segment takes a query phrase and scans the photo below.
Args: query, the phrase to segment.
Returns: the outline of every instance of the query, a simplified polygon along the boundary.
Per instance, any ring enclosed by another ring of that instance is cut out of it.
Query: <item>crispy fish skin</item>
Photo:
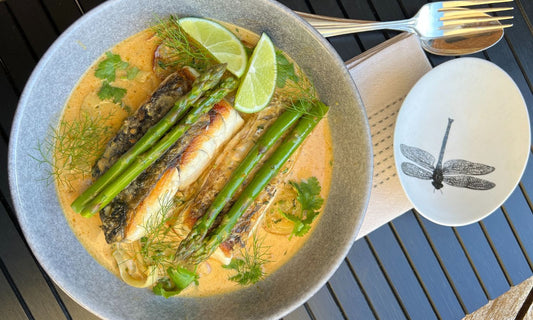
[[[277,118],[284,111],[284,104],[273,102],[270,106],[255,114],[251,115],[237,135],[234,136],[217,158],[213,169],[203,179],[203,183],[200,190],[195,198],[187,204],[180,217],[180,222],[186,228],[192,228],[197,219],[203,216],[217,195],[238,165],[246,156],[249,151],[264,132]],[[231,201],[229,201],[222,213],[231,205]],[[237,197],[240,191],[237,191]]]
[[[94,179],[98,178],[114,164],[118,159],[124,153],[145,134],[147,130],[161,119],[173,106],[177,99],[190,90],[193,82],[197,74],[195,70],[191,68],[183,68],[167,77],[154,92],[148,101],[144,104],[132,115],[125,119],[122,125],[115,136],[109,141],[104,152],[92,168],[92,175]]]
[[[123,190],[105,207],[100,211],[101,227],[104,233],[107,243],[115,243],[123,240],[125,235],[125,227],[134,209],[139,205],[142,200],[152,189],[169,164],[182,153],[190,142],[199,131],[207,125],[208,117],[207,115],[199,120],[194,126],[190,128],[184,136],[180,139],[159,159],[154,164],[149,167]]]
[[[230,256],[236,244],[244,247],[247,239],[253,234],[255,229],[259,226],[265,214],[272,204],[276,196],[277,192],[283,184],[287,183],[287,178],[294,165],[299,154],[299,150],[297,150],[287,162],[279,174],[274,177],[254,201],[252,205],[248,208],[232,230],[229,238],[220,245],[220,249],[226,257]]]
[[[135,180],[124,190],[105,208],[100,213],[103,228],[107,243],[122,241],[135,241],[142,237],[147,231],[147,227],[158,224],[164,217],[160,217],[161,207],[166,199],[172,199],[177,192],[183,190],[192,184],[202,173],[225,142],[239,129],[243,122],[237,111],[233,109],[229,103],[222,101],[214,106],[212,110],[204,116],[173,146],[162,157]]]
[[[175,162],[165,171],[150,193],[139,205],[135,210],[135,213],[127,224],[125,236],[125,241],[134,241],[140,239],[146,232],[146,225],[154,225],[154,220],[164,219],[166,217],[158,217],[164,199],[172,199],[177,192],[183,190],[192,184],[203,172],[221,148],[234,134],[242,125],[244,121],[240,116],[238,112],[233,109],[229,103],[224,100],[214,106],[213,112],[210,116],[210,122],[206,128],[188,144],[188,146]]]

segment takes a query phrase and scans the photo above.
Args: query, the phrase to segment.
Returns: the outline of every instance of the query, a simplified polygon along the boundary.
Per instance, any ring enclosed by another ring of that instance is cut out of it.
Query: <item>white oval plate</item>
[[[461,226],[481,220],[502,204],[518,184],[528,159],[530,144],[530,126],[526,104],[518,88],[509,75],[493,63],[478,58],[460,58],[444,63],[426,74],[416,83],[404,101],[399,113],[395,128],[394,141],[395,162],[401,183],[408,197],[418,212],[428,219],[436,223],[449,226]]]

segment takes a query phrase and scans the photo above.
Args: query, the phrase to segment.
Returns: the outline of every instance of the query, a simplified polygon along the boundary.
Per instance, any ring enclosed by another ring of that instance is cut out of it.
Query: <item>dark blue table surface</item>
[[[290,319],[459,319],[481,307],[531,276],[533,268],[533,204],[529,195],[533,193],[533,164],[530,160],[521,181],[507,201],[491,215],[479,223],[455,228],[439,226],[410,211],[354,243],[348,255],[328,283],[314,296],[285,318]],[[7,171],[7,149],[11,123],[20,94],[31,72],[40,58],[59,34],[84,13],[103,1],[97,0],[0,0],[0,103],[2,115],[0,119],[0,291],[0,319],[92,319],[96,318],[55,286],[29,251],[16,220],[8,188]],[[472,56],[492,61],[506,71],[518,85],[528,106],[530,118],[533,113],[533,0],[515,0],[513,27],[506,30],[504,38],[496,46]],[[426,1],[420,0],[281,0],[283,4],[294,10],[340,17],[369,20],[395,20],[413,16]],[[347,60],[395,35],[395,32],[373,32],[332,38],[330,41],[343,59]],[[428,55],[433,67],[454,58]]]

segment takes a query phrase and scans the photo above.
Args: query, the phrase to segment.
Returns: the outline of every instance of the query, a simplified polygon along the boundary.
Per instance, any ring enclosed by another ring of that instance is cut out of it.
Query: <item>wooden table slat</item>
[[[96,320],[101,319],[84,308],[76,302],[56,285],[55,287],[63,303],[67,309],[70,317],[75,320],[77,319],[90,320]]]
[[[37,319],[60,319],[66,317],[52,293],[45,279],[27,247],[16,230],[12,222],[9,218],[3,206],[0,206],[0,225],[2,225],[2,231],[0,234],[0,256],[4,262],[5,266],[32,314]]]
[[[485,52],[490,61],[496,64],[510,75],[520,90],[528,107],[530,123],[533,123],[533,97],[526,79],[523,74],[514,56],[512,51],[507,42],[502,40],[492,47],[486,50]],[[530,127],[531,133],[533,133],[533,127]]]
[[[378,318],[387,319],[406,319],[403,309],[382,272],[379,265],[369,247],[365,239],[361,239],[361,241],[356,241],[348,254],[348,259],[361,283],[361,285],[365,290],[366,294],[376,313]]]
[[[2,303],[1,312],[2,318],[7,319],[27,319],[27,316],[16,295],[2,271],[3,271],[4,265],[0,255],[0,300]]]
[[[349,265],[344,261],[339,267],[335,273],[329,281],[329,282],[342,309],[349,319],[357,318],[366,319],[375,319],[374,315],[364,295],[361,291],[360,287],[353,275]]]
[[[386,271],[393,285],[397,291],[410,317],[414,319],[436,319],[437,317],[429,300],[421,285],[403,252],[389,225],[387,224],[372,232],[368,237],[372,245],[378,253],[378,258],[383,267]]]
[[[307,1],[295,0],[279,0],[279,2],[291,9],[296,11],[307,12],[311,12],[309,7],[306,2]]]
[[[463,311],[459,302],[439,264],[416,219],[413,212],[408,212],[395,219],[392,223],[401,240],[402,244],[414,265],[415,270],[419,275],[433,300],[438,313],[444,319],[457,319],[464,316],[465,312]]]
[[[315,318],[320,319],[329,319],[334,320],[339,319],[344,319],[340,309],[338,307],[326,286],[323,286],[314,296],[309,299],[307,303],[312,314]]]
[[[518,187],[511,194],[508,200],[505,202],[503,206],[511,222],[521,247],[526,253],[526,259],[531,269],[533,266],[532,262],[533,256],[533,235],[531,226],[533,226],[533,215],[530,211],[530,208],[524,195],[521,189]]]
[[[515,1],[514,4],[517,8],[519,10],[520,10],[529,28],[529,32],[533,37],[533,1],[523,0],[519,1]]]
[[[4,198],[8,203],[3,205],[7,205],[7,209],[9,213],[14,215],[13,205],[10,193],[8,178],[7,164],[7,160],[8,154],[7,155],[8,146],[6,142],[2,139],[0,139],[0,195],[0,199]]]
[[[472,312],[486,304],[488,300],[479,282],[471,265],[455,235],[452,228],[442,226],[435,224],[420,216],[424,229],[427,233],[430,239],[432,244],[438,253],[440,262],[446,270],[468,313]]]
[[[89,11],[98,5],[102,3],[102,1],[100,0],[78,0],[78,1],[85,13]]]
[[[361,53],[362,51],[358,44],[354,35],[344,35],[340,36],[329,38],[330,43],[336,48],[339,54],[344,61],[346,61],[355,56]],[[314,0],[310,0],[309,3],[314,11],[324,15],[332,16],[343,17],[343,13],[342,12],[335,2],[327,1]]]
[[[532,157],[533,153],[530,153],[530,158],[527,164],[525,169],[524,174],[521,180],[521,183],[525,191],[526,192],[530,202],[532,201],[533,201],[533,159]],[[533,205],[530,203],[530,209],[532,209],[531,205]],[[530,111],[530,117],[532,112],[533,111]],[[533,122],[530,123],[533,125]]]
[[[403,12],[402,8],[398,0],[369,0],[372,4],[376,11],[377,17],[380,21],[390,21],[403,19],[412,16],[407,13],[407,17]]]
[[[517,9],[516,6],[508,3],[502,3],[498,4],[494,4],[493,7],[507,7],[511,6],[516,8],[512,11],[505,11],[496,13],[495,15],[511,15],[515,17],[512,20],[513,27],[505,30],[504,38],[511,48],[519,61],[524,76],[528,81],[530,92],[533,92],[533,61],[532,57],[533,47],[533,37],[527,24],[526,20],[521,11]]]
[[[376,21],[378,18],[374,13],[368,2],[364,1],[359,1],[341,0],[341,2],[347,15],[346,17],[359,20],[365,20]],[[362,51],[367,50],[381,43],[387,39],[385,32],[364,32],[355,35],[363,46]]]
[[[8,69],[9,72],[14,81],[18,91],[21,92],[31,72],[36,64],[36,61],[30,52],[22,34],[19,31],[5,3],[0,2],[0,43],[4,44],[0,53],[0,58]]]
[[[11,130],[12,121],[14,116],[18,100],[18,96],[13,87],[12,87],[7,75],[1,65],[0,67],[0,95],[2,98],[2,103],[0,106],[0,111],[2,115],[0,118],[0,125],[2,133],[6,142]]]
[[[57,37],[57,34],[52,24],[38,0],[8,0],[7,5],[13,13],[18,23],[21,27],[33,50],[38,57],[41,57],[44,53]]]
[[[40,0],[43,4],[46,10],[49,14],[55,26],[59,32],[63,32],[67,28],[80,17],[81,17],[81,13],[74,0],[67,1],[45,0]]]
[[[516,285],[523,281],[532,275],[531,270],[513,234],[511,229],[506,220],[500,208],[482,221],[482,225],[483,225],[488,234],[489,240],[493,245],[499,256],[511,280],[511,285]]]
[[[472,261],[484,287],[488,294],[488,299],[493,299],[499,296],[508,290],[510,286],[506,279],[505,275],[502,270],[479,224],[473,224],[467,226],[457,227],[456,230],[464,246],[468,256]]]

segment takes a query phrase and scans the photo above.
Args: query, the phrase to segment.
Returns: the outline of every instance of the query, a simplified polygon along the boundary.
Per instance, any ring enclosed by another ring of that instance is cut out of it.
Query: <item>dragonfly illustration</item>
[[[428,152],[419,148],[400,144],[401,153],[408,159],[417,164],[406,162],[401,162],[401,168],[404,174],[417,178],[425,180],[432,180],[432,185],[438,190],[443,187],[443,182],[451,186],[471,189],[476,190],[488,190],[494,188],[496,184],[490,181],[471,176],[474,175],[485,175],[494,171],[494,167],[479,163],[475,163],[465,160],[459,159],[449,160],[443,163],[443,159],[451,125],[454,120],[449,118],[445,134],[443,139],[437,164],[435,166],[435,157]]]

